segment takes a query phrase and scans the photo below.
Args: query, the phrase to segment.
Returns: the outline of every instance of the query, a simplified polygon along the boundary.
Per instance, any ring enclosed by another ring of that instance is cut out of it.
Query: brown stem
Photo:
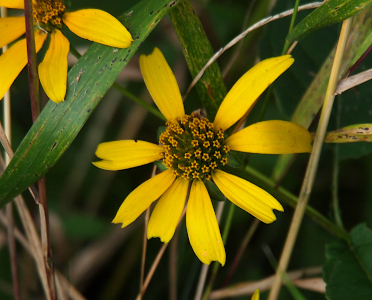
[[[32,0],[24,0],[24,6],[26,26],[26,41],[27,45],[28,67],[28,71],[30,87],[30,92],[32,115],[33,121],[34,123],[40,112],[39,97],[39,82],[37,70],[37,61],[35,45],[34,26],[33,22],[32,5]]]
[[[28,58],[28,69],[30,88],[30,92],[32,116],[33,122],[35,122],[40,113],[39,90],[39,80],[37,70],[37,60],[35,46],[35,42],[32,5],[32,0],[24,0],[26,27],[27,54]],[[49,293],[48,298],[52,300],[56,299],[53,267],[52,264],[52,258],[49,235],[49,217],[48,212],[46,192],[45,177],[44,177],[38,181],[39,191],[39,206],[41,226],[41,232],[45,267],[48,281]]]
[[[350,67],[347,73],[347,77],[348,76],[355,71],[368,55],[371,52],[372,48],[372,43],[369,47],[355,63],[354,65]]]

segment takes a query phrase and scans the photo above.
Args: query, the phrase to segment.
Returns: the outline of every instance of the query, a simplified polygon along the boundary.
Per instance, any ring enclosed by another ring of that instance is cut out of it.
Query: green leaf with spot
[[[349,18],[362,10],[372,4],[372,0],[330,0],[327,1],[311,13],[298,24],[288,35],[286,39],[290,42],[296,41],[300,40],[310,33],[316,30],[342,21]]]
[[[188,67],[193,78],[197,76],[199,72],[214,54],[213,50],[200,21],[195,13],[189,0],[185,0],[178,5],[175,9],[170,12],[170,17],[181,45]],[[227,93],[218,64],[215,61],[205,72],[196,85],[197,92],[206,111],[209,119],[213,121],[219,107]]]
[[[69,72],[67,80],[69,85],[64,103],[59,104],[49,101],[34,124],[25,137],[17,150],[13,159],[0,179],[0,207],[2,207],[47,173],[55,164],[68,148],[96,107],[123,69],[142,43],[166,13],[170,11],[178,1],[162,0],[154,0],[150,1],[142,1],[133,7],[119,19],[131,33],[134,41],[130,48],[124,49],[118,49],[94,43]]]
[[[326,297],[331,300],[372,299],[372,230],[367,228],[365,224],[360,224],[353,229],[350,233],[350,244],[342,240],[331,243],[327,245],[326,252],[327,261],[323,268],[324,280],[327,284],[326,289]]]

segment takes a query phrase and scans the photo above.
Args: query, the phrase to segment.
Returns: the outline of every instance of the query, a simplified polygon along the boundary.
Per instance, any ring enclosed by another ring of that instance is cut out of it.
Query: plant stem
[[[341,63],[351,26],[352,22],[352,17],[343,22],[339,40],[337,47],[334,61],[331,72],[327,90],[321,114],[317,131],[315,138],[312,152],[309,161],[302,187],[300,193],[299,199],[286,240],[276,273],[275,279],[268,299],[273,300],[277,299],[281,285],[281,273],[286,271],[296,239],[310,195],[314,181],[321,151],[334,99],[334,93],[338,82]]]
[[[32,116],[33,122],[35,122],[40,113],[40,107],[39,80],[37,70],[37,60],[35,46],[35,42],[33,18],[32,0],[24,0],[24,5],[26,25],[26,38],[27,46],[28,66],[28,70],[30,86],[30,92]],[[44,177],[38,181],[39,193],[39,207],[41,227],[42,244],[44,252],[44,261],[47,277],[49,290],[47,295],[48,299],[56,299],[55,285],[51,251],[49,233],[49,218],[46,194],[46,188],[45,177]]]
[[[292,15],[290,24],[288,33],[289,33],[293,30],[297,14],[298,10],[298,9],[300,2],[299,0],[296,0],[295,7],[294,5],[294,10]],[[286,54],[286,53],[290,47],[291,44],[286,40],[285,39],[285,44],[282,51],[282,55]]]
[[[33,19],[32,0],[24,0],[24,5],[26,25],[26,39],[27,45],[28,67],[28,71],[30,87],[31,106],[33,122],[34,122],[40,113],[39,90],[39,82],[37,70],[37,60],[35,46],[35,41]]]

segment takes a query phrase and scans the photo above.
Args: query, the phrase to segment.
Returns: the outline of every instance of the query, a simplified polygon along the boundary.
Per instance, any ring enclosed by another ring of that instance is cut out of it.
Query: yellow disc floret
[[[193,114],[189,115],[185,115],[175,121],[167,122],[168,128],[160,135],[159,142],[163,148],[164,153],[163,162],[168,168],[172,169],[175,174],[188,180],[192,180],[196,179],[203,180],[209,180],[214,169],[221,167],[227,163],[227,155],[230,150],[228,146],[224,144],[224,134],[221,130],[214,132],[213,124],[207,118],[200,118]]]
[[[33,5],[33,14],[34,22],[41,28],[49,32],[56,28],[61,29],[62,27],[62,17],[64,13],[66,8],[62,0],[36,0]]]

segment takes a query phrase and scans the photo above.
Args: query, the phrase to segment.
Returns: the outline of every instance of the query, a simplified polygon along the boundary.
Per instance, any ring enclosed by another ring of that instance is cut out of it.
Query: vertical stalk
[[[302,185],[298,202],[286,240],[276,273],[273,285],[268,299],[271,300],[277,299],[281,285],[281,273],[286,271],[294,245],[303,217],[313,185],[319,161],[320,154],[326,131],[334,99],[334,93],[337,85],[341,63],[351,26],[352,22],[352,17],[343,22],[341,31],[332,68],[324,102],[314,142],[313,149],[309,161],[304,180]]]
[[[291,19],[290,26],[288,32],[289,33],[291,32],[294,26],[298,10],[298,9],[300,2],[299,0],[296,0],[295,7],[294,5],[294,10]],[[285,39],[285,44],[283,48],[282,55],[286,54],[286,53],[290,47],[291,44],[286,40]]]
[[[39,93],[39,82],[37,70],[37,60],[35,46],[34,26],[33,21],[32,4],[32,0],[24,0],[24,5],[26,25],[27,52],[28,60],[28,71],[30,87],[30,92],[32,115],[33,121],[34,123],[40,112]]]
[[[337,144],[334,144],[333,167],[332,174],[332,205],[334,220],[337,225],[341,228],[344,228],[340,212],[339,201],[339,148],[339,144],[335,143]],[[340,114],[341,106],[339,102],[336,102],[337,113],[336,128],[340,128]]]
[[[24,5],[26,25],[27,52],[28,60],[28,69],[30,88],[30,92],[32,116],[33,122],[35,122],[40,113],[39,80],[37,70],[37,60],[35,46],[35,42],[32,5],[32,0],[24,0]],[[44,260],[48,283],[49,289],[47,297],[52,300],[56,299],[54,276],[54,272],[53,268],[49,234],[49,218],[46,193],[46,186],[45,177],[44,177],[38,181],[39,193],[39,203],[38,201],[40,216],[41,230],[42,244],[44,256]]]

